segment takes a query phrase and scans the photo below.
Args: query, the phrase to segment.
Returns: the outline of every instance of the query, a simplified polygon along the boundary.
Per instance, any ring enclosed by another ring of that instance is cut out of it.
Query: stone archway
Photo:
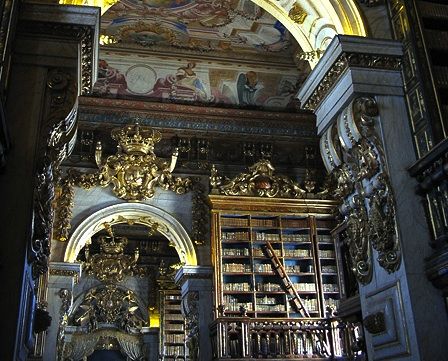
[[[367,35],[363,20],[355,1],[351,0],[340,1],[336,0],[251,0],[278,20],[285,26],[298,42],[304,52],[314,52],[318,51],[323,52],[327,47],[335,35],[339,34],[363,36]],[[311,69],[317,64],[318,56],[310,60]],[[300,21],[294,20],[295,15],[302,19]]]
[[[173,243],[178,254],[181,262],[188,266],[193,266],[197,265],[197,258],[194,246],[188,234],[182,225],[172,215],[161,209],[147,204],[139,203],[120,203],[102,209],[85,218],[74,231],[67,244],[64,259],[65,262],[75,262],[78,254],[87,241],[96,233],[105,227],[102,225],[106,222],[112,225],[122,223],[131,222],[144,225],[151,227],[155,224],[158,225],[157,230],[169,240]]]

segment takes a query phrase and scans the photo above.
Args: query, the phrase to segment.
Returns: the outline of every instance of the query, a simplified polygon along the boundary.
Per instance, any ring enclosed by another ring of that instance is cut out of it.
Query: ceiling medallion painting
[[[152,46],[173,47],[192,50],[207,51],[215,50],[222,51],[280,52],[290,47],[291,43],[289,34],[280,23],[250,0],[181,0],[177,1],[151,0],[122,0],[110,8],[102,17],[102,32],[104,36],[112,37],[124,45],[136,44],[145,47]]]
[[[170,163],[154,155],[154,145],[161,140],[161,133],[153,129],[136,124],[114,129],[111,134],[113,139],[118,142],[118,153],[103,159],[101,142],[96,145],[95,159],[99,169],[98,173],[85,174],[74,171],[70,173],[73,184],[80,186],[87,189],[97,185],[104,187],[111,185],[113,193],[119,198],[130,201],[141,201],[154,196],[156,187],[182,194],[189,190],[191,186],[190,178],[173,177],[172,173],[176,165],[178,154],[177,149],[173,152]]]

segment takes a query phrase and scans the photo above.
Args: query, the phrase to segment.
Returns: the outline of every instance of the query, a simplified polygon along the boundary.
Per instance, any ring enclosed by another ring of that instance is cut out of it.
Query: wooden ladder
[[[293,297],[290,300],[294,305],[297,311],[304,317],[311,317],[308,311],[305,307],[299,295],[293,285],[283,265],[275,253],[273,248],[270,242],[266,241],[266,245],[263,246],[263,249],[267,256],[270,260],[273,266],[275,271],[281,279],[284,286],[289,295]]]

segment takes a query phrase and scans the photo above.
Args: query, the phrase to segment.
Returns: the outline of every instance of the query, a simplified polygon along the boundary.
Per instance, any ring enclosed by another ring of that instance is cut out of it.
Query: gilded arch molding
[[[298,42],[304,53],[311,53],[317,55],[308,57],[312,69],[316,64],[320,55],[326,48],[335,35],[339,34],[363,36],[367,35],[363,20],[355,0],[251,0],[281,22],[290,32]],[[120,0],[60,0],[60,4],[95,6],[101,7],[102,15],[114,4]]]
[[[193,266],[197,265],[197,259],[195,249],[192,241],[183,226],[171,215],[165,211],[157,207],[141,203],[120,203],[102,209],[85,218],[74,231],[67,244],[64,257],[64,262],[75,262],[78,254],[87,241],[96,233],[104,228],[104,223],[114,224],[132,222],[145,225],[152,227],[155,223],[158,224],[157,230],[173,243],[182,263],[189,266]]]

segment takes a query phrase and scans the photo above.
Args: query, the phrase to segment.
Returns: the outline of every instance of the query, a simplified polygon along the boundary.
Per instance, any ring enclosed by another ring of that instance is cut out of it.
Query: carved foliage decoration
[[[196,245],[203,245],[206,239],[208,227],[209,213],[209,209],[207,204],[206,187],[201,182],[201,178],[197,177],[193,180],[193,192],[192,219],[192,239]]]
[[[57,345],[56,349],[57,355],[57,360],[63,360],[64,350],[65,327],[67,326],[68,322],[68,316],[72,302],[72,293],[69,289],[61,288],[58,294],[61,299],[61,304],[59,312],[59,325],[57,339]]]
[[[32,265],[34,279],[47,271],[50,248],[50,240],[54,217],[52,204],[55,193],[55,184],[59,175],[59,166],[62,161],[70,152],[76,132],[76,116],[77,112],[76,85],[71,75],[56,69],[48,73],[46,101],[47,99],[47,113],[43,122],[42,132],[37,153],[44,155],[38,160],[34,198],[34,208],[33,231],[30,256]]]
[[[240,174],[231,180],[218,175],[216,168],[212,166],[210,179],[210,183],[213,193],[235,196],[239,195],[244,196],[255,196],[273,198],[273,197],[294,198],[303,198],[306,193],[306,191],[300,187],[298,183],[285,176],[279,175],[274,175],[275,168],[272,165],[269,160],[263,159],[249,167],[249,172]]]
[[[338,187],[337,196],[341,203],[340,209],[345,218],[347,225],[349,251],[353,266],[353,270],[358,280],[364,284],[370,282],[372,273],[371,256],[371,245],[378,253],[378,263],[390,273],[395,271],[400,267],[401,255],[396,231],[394,198],[391,188],[382,143],[375,129],[375,121],[378,111],[375,101],[370,98],[358,98],[351,103],[341,114],[338,119],[326,132],[321,139],[321,151],[325,166],[336,178]]]
[[[303,106],[304,109],[315,110],[333,87],[343,73],[350,67],[358,67],[374,69],[397,70],[401,69],[401,57],[377,54],[368,54],[344,52],[339,57],[331,68],[324,77],[318,86]]]
[[[294,3],[292,7],[289,12],[288,16],[296,23],[300,25],[301,24],[303,24],[308,14],[307,13],[298,3]]]

